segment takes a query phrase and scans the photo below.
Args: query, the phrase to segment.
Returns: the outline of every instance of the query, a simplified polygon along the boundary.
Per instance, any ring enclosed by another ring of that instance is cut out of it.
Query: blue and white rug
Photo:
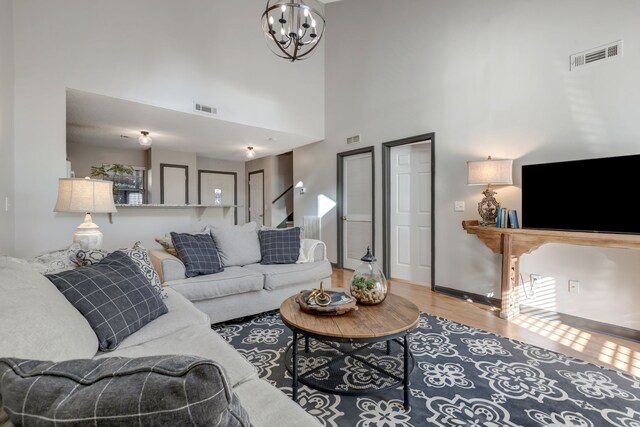
[[[402,400],[402,387],[362,398],[321,393],[305,386],[299,388],[299,404],[327,426],[385,427],[406,426],[455,426],[494,427],[513,426],[596,427],[605,426],[640,427],[640,379],[579,360],[441,318],[422,313],[419,327],[411,334],[410,345],[416,364],[411,377],[411,409],[405,412]],[[214,329],[258,368],[259,376],[291,396],[291,378],[284,365],[285,350],[292,339],[292,333],[280,320],[277,311],[215,325]],[[319,361],[300,352],[300,364],[311,366]],[[390,358],[386,363],[402,365],[400,356]],[[346,373],[344,381],[351,381]]]

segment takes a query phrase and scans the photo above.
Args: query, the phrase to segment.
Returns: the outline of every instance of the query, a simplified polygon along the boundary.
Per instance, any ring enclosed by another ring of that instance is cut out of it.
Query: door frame
[[[371,250],[375,254],[375,146],[371,146],[337,153],[337,190],[336,195],[337,201],[336,205],[337,223],[337,268],[344,268],[343,227],[342,221],[343,213],[343,192],[344,168],[343,166],[344,158],[354,155],[371,153],[371,166],[372,174],[371,179],[372,201],[372,245]]]
[[[234,179],[234,205],[238,204],[237,197],[238,192],[237,185],[237,172],[220,171],[199,169],[198,172],[198,204],[202,204],[201,196],[202,182],[202,174],[205,173],[218,174],[229,175],[233,175]],[[238,217],[237,206],[234,209],[234,224],[238,226]]]
[[[391,199],[390,194],[391,178],[390,174],[391,148],[400,146],[430,140],[431,168],[431,273],[431,289],[435,291],[435,171],[435,132],[415,136],[387,142],[382,144],[382,152],[383,156],[382,163],[383,175],[382,186],[383,208],[383,271],[386,277],[389,277],[391,263],[390,242]]]
[[[187,165],[170,164],[164,163],[160,163],[160,203],[164,205],[164,171],[165,167],[178,168],[185,169],[185,177],[186,175],[185,184],[185,204],[189,204],[189,166]]]
[[[263,184],[262,188],[263,204],[263,227],[264,223],[265,199],[264,176],[264,169],[260,169],[253,171],[249,172],[247,176],[247,202],[248,210],[247,214],[248,222],[252,222],[251,215],[251,175],[261,173],[263,174]]]

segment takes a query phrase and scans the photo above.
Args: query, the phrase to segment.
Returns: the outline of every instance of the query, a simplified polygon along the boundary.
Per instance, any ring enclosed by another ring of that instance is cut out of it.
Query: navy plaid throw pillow
[[[136,264],[123,252],[117,250],[96,264],[46,276],[81,314],[85,317],[96,334],[100,351],[111,351],[117,348],[124,338],[132,334],[154,319],[168,312],[168,310],[159,293],[155,290]]]
[[[185,266],[185,273],[186,277],[190,277],[218,273],[224,270],[218,251],[210,234],[197,234],[179,233],[171,232],[172,241],[179,258]]]
[[[260,230],[259,236],[262,259],[261,264],[265,265],[274,264],[289,264],[296,263],[299,257],[301,241],[300,242],[301,230],[300,226],[295,228],[283,229]]]

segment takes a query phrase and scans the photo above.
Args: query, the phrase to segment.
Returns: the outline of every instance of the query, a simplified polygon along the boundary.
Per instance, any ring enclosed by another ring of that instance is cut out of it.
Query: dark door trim
[[[208,170],[198,169],[198,204],[202,204],[201,196],[202,180],[202,174],[205,173],[216,174],[229,175],[233,175],[234,179],[234,205],[237,205],[237,172],[220,171],[212,170]],[[234,207],[234,224],[237,225],[238,223],[238,216],[237,207]]]
[[[259,170],[253,171],[248,173],[247,184],[247,199],[248,213],[247,211],[248,222],[252,221],[251,214],[251,201],[250,196],[251,192],[250,185],[251,179],[251,175],[261,173],[263,174],[263,192],[262,190],[263,196],[263,226],[264,224],[265,199],[264,180],[264,168]]]
[[[382,144],[383,158],[383,179],[382,184],[383,188],[382,192],[383,200],[383,270],[385,275],[389,278],[390,268],[390,218],[391,214],[390,197],[390,160],[391,148],[395,147],[430,140],[431,162],[431,266],[431,289],[435,291],[435,171],[435,132],[420,135],[388,142]]]
[[[337,218],[337,268],[344,268],[343,233],[343,191],[344,167],[343,163],[345,157],[367,153],[371,153],[372,176],[371,177],[372,205],[372,245],[371,250],[375,254],[375,150],[373,146],[342,152],[337,154],[337,192],[336,196],[337,200],[336,206]]]
[[[180,168],[185,169],[185,204],[189,204],[189,169],[188,165],[182,165],[172,164],[160,163],[160,200],[161,204],[164,204],[164,171],[165,167],[176,168]]]

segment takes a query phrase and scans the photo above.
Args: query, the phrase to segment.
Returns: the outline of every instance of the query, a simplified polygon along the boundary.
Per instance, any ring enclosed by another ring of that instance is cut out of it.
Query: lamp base
[[[99,249],[101,247],[103,239],[103,233],[99,231],[99,226],[93,223],[90,213],[87,213],[83,223],[78,226],[73,238],[73,242],[79,244],[83,250]]]
[[[496,226],[497,222],[497,212],[500,207],[500,203],[493,197],[497,194],[492,188],[489,184],[482,194],[485,196],[478,204],[478,213],[482,219],[481,224],[483,226]]]

